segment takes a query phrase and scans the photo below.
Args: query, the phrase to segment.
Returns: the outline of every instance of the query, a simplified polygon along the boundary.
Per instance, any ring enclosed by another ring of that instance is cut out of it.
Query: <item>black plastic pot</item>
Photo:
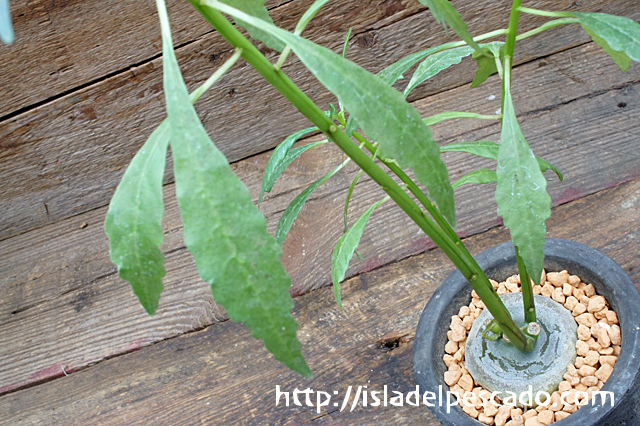
[[[615,393],[615,405],[605,404],[585,405],[569,417],[553,424],[560,426],[639,426],[640,420],[640,295],[629,277],[619,265],[600,252],[580,243],[557,239],[547,239],[544,249],[546,271],[566,270],[581,277],[584,282],[593,284],[600,295],[604,296],[618,316],[622,333],[621,353],[611,375],[602,390]],[[422,393],[429,391],[438,393],[439,385],[445,392],[449,389],[442,378],[446,369],[443,358],[451,316],[457,314],[461,306],[471,301],[471,288],[459,271],[455,271],[442,284],[430,299],[421,316],[416,332],[413,361],[415,379]],[[479,254],[476,259],[489,278],[499,281],[518,273],[513,245],[509,242],[494,247]],[[464,413],[458,406],[452,407],[447,414],[446,404],[428,407],[444,426],[469,426],[483,424]]]

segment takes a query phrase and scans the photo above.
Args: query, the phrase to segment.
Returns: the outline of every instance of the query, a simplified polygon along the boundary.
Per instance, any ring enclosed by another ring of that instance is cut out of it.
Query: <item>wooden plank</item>
[[[4,64],[0,72],[0,98],[4,101],[0,106],[0,117],[42,102],[147,61],[161,54],[160,28],[154,2],[116,1],[88,1],[21,0],[12,2],[11,9],[16,39],[12,46],[0,45],[0,63]],[[167,2],[175,45],[180,46],[190,43],[213,30],[188,2],[172,0]],[[266,7],[274,8],[287,1],[269,0]]]
[[[163,117],[160,60],[156,59],[0,123],[0,181],[13,183],[0,187],[0,208],[3,212],[0,228],[0,240],[107,204],[130,159]],[[291,132],[309,125],[307,121],[245,65],[235,69],[223,78],[218,86],[203,98],[197,109],[218,146],[232,162],[272,148]],[[331,23],[342,15],[354,20],[340,25],[356,24],[356,35],[348,57],[373,71],[377,71],[408,53],[449,40],[427,11],[416,15],[414,6],[401,9],[370,0],[371,7],[354,7],[355,2],[337,2],[310,31],[310,36],[338,51],[345,33]],[[185,78],[191,87],[205,80],[229,51],[216,34],[208,34],[178,51],[179,59],[185,70]],[[518,60],[522,62],[554,53],[587,41],[587,34],[567,27],[557,29],[523,43]],[[435,82],[421,87],[411,99],[416,99],[470,82],[475,68],[471,66],[460,72],[458,67],[447,71]],[[323,107],[336,100],[312,78],[293,58],[284,69]],[[492,5],[488,4],[469,21],[477,34],[492,29],[502,24],[495,16],[506,16],[506,4]],[[640,17],[640,11],[628,6],[631,0],[600,1],[589,4],[589,10],[600,10]],[[554,2],[543,0],[531,5],[543,8],[568,8],[572,1]],[[275,11],[282,17],[299,10],[288,3]],[[523,30],[542,21],[538,16],[523,24]],[[470,3],[460,10],[471,16]],[[171,168],[169,164],[166,181],[171,182]],[[401,5],[415,5],[414,0],[405,0]]]
[[[299,336],[303,343],[304,353],[316,376],[313,380],[304,379],[275,362],[242,325],[225,322],[201,331],[178,337],[102,363],[66,377],[0,397],[1,423],[9,425],[43,425],[54,424],[77,425],[162,424],[167,425],[220,424],[270,424],[297,425],[310,423],[323,425],[394,424],[438,425],[425,407],[363,407],[360,403],[351,413],[350,405],[342,412],[335,406],[317,413],[310,407],[275,406],[275,385],[292,392],[294,388],[337,393],[341,403],[348,386],[367,386],[369,391],[387,389],[406,393],[415,389],[411,360],[413,343],[409,335],[415,328],[424,305],[440,282],[451,272],[452,267],[441,251],[434,250],[353,278],[342,286],[346,316],[336,307],[331,288],[324,288],[297,299],[294,314],[300,324]],[[640,234],[634,232],[640,212],[640,178],[555,208],[548,224],[549,236],[567,238],[586,243],[610,256],[628,271],[636,284],[640,283]],[[508,239],[508,231],[500,227],[464,240],[473,254]],[[399,347],[389,350],[381,345],[393,333],[405,337]]]
[[[6,391],[46,379],[51,374],[60,374],[59,364],[75,370],[115,354],[125,352],[205,326],[224,318],[224,312],[213,303],[208,286],[198,278],[190,256],[184,248],[179,214],[171,186],[165,188],[167,210],[164,223],[168,273],[158,313],[153,317],[146,316],[126,283],[115,277],[115,268],[108,259],[108,244],[101,227],[107,209],[100,209],[0,242],[0,322],[7,325],[0,330],[0,388]],[[517,68],[515,77],[524,84],[516,95],[516,104],[521,108],[523,129],[535,151],[556,164],[565,172],[566,180],[562,184],[550,176],[550,188],[555,204],[560,204],[640,176],[640,163],[635,132],[640,114],[638,103],[638,67],[633,68],[628,75],[615,74],[630,81],[622,82],[613,76],[616,67],[591,44],[545,59],[545,68],[536,62]],[[293,281],[292,294],[298,295],[329,283],[330,254],[342,231],[342,205],[346,190],[356,170],[352,168],[332,179],[332,186],[321,186],[303,210],[284,246],[283,262]],[[388,203],[373,215],[359,250],[365,257],[364,263],[354,260],[348,275],[370,270],[423,251],[432,245],[398,210]],[[282,211],[295,195],[310,183],[340,162],[342,156],[328,144],[310,152],[294,164],[261,207],[273,233]],[[478,233],[498,224],[491,186],[462,188],[457,191],[459,231],[463,236]],[[497,100],[487,101],[488,96],[500,89],[496,78],[479,91],[460,88],[417,104],[424,114],[441,102],[454,109],[484,110],[496,108]],[[497,137],[497,126],[475,121],[464,121],[448,133],[441,128],[435,128],[442,139],[448,134],[452,140],[470,140]],[[234,164],[237,173],[247,183],[256,199],[268,153]],[[351,213],[351,221],[383,193],[364,178],[357,187]],[[453,179],[480,166],[491,167],[491,161],[457,155],[447,157]],[[531,99],[524,99],[526,88],[539,79],[547,82],[546,89]],[[589,85],[586,76],[595,67],[603,73]],[[574,82],[567,74],[586,83]],[[626,101],[625,109],[617,106]]]

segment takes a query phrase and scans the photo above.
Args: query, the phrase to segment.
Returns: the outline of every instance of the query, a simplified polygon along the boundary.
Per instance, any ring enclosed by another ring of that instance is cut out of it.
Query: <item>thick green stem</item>
[[[537,318],[536,313],[533,292],[532,283],[523,260],[519,254],[517,247],[515,249],[518,268],[519,269],[522,294],[524,309],[524,319],[526,323],[536,322]]]
[[[252,66],[306,117],[331,139],[334,143],[382,188],[396,203],[427,235],[446,254],[465,277],[483,301],[490,312],[498,321],[503,331],[517,348],[524,351],[529,345],[528,338],[513,321],[508,311],[493,288],[485,284],[486,277],[482,271],[476,272],[460,257],[460,250],[453,241],[413,200],[402,188],[343,132],[279,69],[275,68],[222,14],[215,9],[201,6],[197,0],[188,0],[232,46],[243,49],[242,56]]]

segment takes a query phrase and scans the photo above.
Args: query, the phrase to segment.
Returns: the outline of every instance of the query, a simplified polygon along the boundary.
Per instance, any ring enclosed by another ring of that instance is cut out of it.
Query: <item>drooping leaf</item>
[[[453,185],[454,189],[466,184],[485,184],[495,182],[497,181],[496,172],[489,169],[482,168],[464,176],[457,181]]]
[[[473,53],[472,58],[477,61],[478,68],[473,81],[470,87],[473,88],[477,87],[483,83],[490,76],[498,72],[497,66],[495,58],[504,59],[504,43],[500,42],[493,42],[482,45],[482,47],[488,52],[492,54],[492,56],[481,55],[476,52]]]
[[[290,150],[297,140],[314,131],[318,131],[318,127],[312,127],[303,129],[289,136],[275,148],[267,164],[263,177],[261,191],[259,199],[261,203],[265,192],[270,192],[275,182],[282,173],[291,162],[305,151],[298,151],[297,156],[293,157],[290,153]]]
[[[265,0],[219,0],[230,6],[242,11],[248,15],[268,23],[273,24],[273,21],[269,15],[268,11],[265,6]],[[268,47],[279,52],[283,51],[285,44],[278,38],[250,24],[246,21],[241,19],[235,19],[238,25],[246,29],[250,36],[251,37],[262,42]]]
[[[0,38],[4,44],[12,44],[14,40],[14,35],[11,17],[10,7],[9,0],[0,0]]]
[[[252,202],[249,190],[236,176],[224,156],[211,141],[190,102],[173,49],[166,8],[163,0],[157,0],[162,31],[163,47],[164,84],[176,184],[176,192],[183,221],[185,243],[194,258],[200,276],[211,285],[215,300],[223,306],[232,320],[242,322],[251,330],[253,336],[264,341],[266,347],[276,359],[303,375],[312,376],[301,354],[301,345],[296,336],[297,324],[290,313],[294,304],[289,292],[290,280],[280,262],[281,248],[267,232],[265,219]]]
[[[165,257],[159,248],[164,238],[161,224],[164,212],[162,185],[169,137],[169,127],[166,120],[155,130],[130,163],[111,201],[105,222],[105,231],[109,239],[111,260],[118,268],[119,276],[129,283],[144,309],[152,316],[156,311],[163,287],[162,280],[166,272],[164,266]]]
[[[278,244],[282,244],[287,234],[291,228],[302,207],[314,190],[340,170],[343,168],[346,163],[342,163],[341,165],[313,183],[295,198],[287,207],[280,218],[275,235],[275,240]]]
[[[370,207],[367,210],[348,230],[339,240],[333,252],[332,259],[331,272],[334,290],[334,294],[337,302],[341,309],[343,309],[341,301],[340,287],[340,283],[344,278],[351,259],[358,246],[368,219],[376,208],[390,198],[387,196]]]
[[[455,216],[453,190],[450,184],[446,167],[440,158],[438,146],[433,139],[430,129],[423,122],[417,110],[405,101],[402,95],[379,78],[333,52],[312,42],[246,15],[215,0],[204,0],[203,4],[216,8],[235,17],[239,17],[280,38],[287,43],[310,71],[317,77],[320,82],[339,98],[345,107],[358,123],[365,134],[379,143],[382,156],[394,158],[402,168],[410,167],[414,172],[419,182],[425,185],[431,198],[451,224],[455,226]]]
[[[428,7],[438,23],[446,22],[453,31],[470,46],[475,50],[481,52],[481,49],[468,31],[466,23],[462,19],[460,14],[455,9],[448,0],[418,0],[424,5]]]
[[[472,142],[463,142],[450,144],[440,147],[440,152],[462,152],[497,161],[500,145],[492,141],[474,141]],[[545,172],[550,169],[555,172],[561,182],[563,180],[563,176],[560,170],[542,158],[536,156],[541,172]]]
[[[469,46],[463,46],[463,47],[447,50],[428,56],[417,68],[404,92],[405,97],[418,85],[437,74],[443,70],[455,64],[459,64],[464,57],[468,56],[475,51]]]
[[[640,61],[640,25],[629,18],[600,13],[571,12],[577,18],[578,18],[583,28],[602,49],[612,57],[621,70],[625,72],[628,70],[631,60]]]
[[[347,53],[348,45],[352,31],[352,27],[350,27],[345,37],[344,43],[343,46],[342,57],[345,58]]]
[[[498,213],[504,220],[504,224],[509,228],[513,242],[523,259],[530,276],[539,277],[542,273],[544,256],[543,251],[546,229],[545,222],[550,216],[551,199],[546,190],[547,183],[542,173],[534,155],[528,145],[517,121],[510,94],[507,90],[505,95],[502,127],[497,169],[497,183],[495,197],[498,207]]]

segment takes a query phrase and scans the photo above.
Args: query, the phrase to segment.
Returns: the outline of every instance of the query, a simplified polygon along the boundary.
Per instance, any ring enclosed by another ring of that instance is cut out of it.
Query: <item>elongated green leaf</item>
[[[363,173],[363,169],[360,169],[355,176],[350,185],[348,189],[343,215],[344,223],[344,232],[346,233],[348,229],[348,211],[350,200],[352,196],[355,186]]]
[[[297,34],[301,34],[308,24],[322,7],[331,0],[316,0],[305,12],[298,22],[296,26],[295,33]]]
[[[339,98],[345,107],[358,123],[366,135],[378,142],[382,151],[381,156],[394,158],[400,166],[412,168],[419,182],[426,186],[428,193],[451,224],[455,226],[455,213],[452,187],[449,181],[447,169],[439,154],[439,148],[433,139],[430,129],[423,122],[417,110],[407,103],[402,95],[379,78],[333,52],[312,42],[246,15],[215,0],[204,0],[204,4],[214,7],[228,14],[242,18],[280,38],[287,43],[310,71],[317,77],[319,81]]]
[[[280,262],[281,248],[267,232],[265,219],[252,202],[249,190],[235,175],[224,156],[210,140],[189,99],[173,49],[167,14],[163,0],[156,0],[162,28],[164,84],[176,185],[176,192],[183,221],[186,246],[193,255],[200,276],[211,285],[215,300],[223,306],[232,320],[243,322],[256,338],[264,340],[265,345],[275,358],[294,370],[306,376],[312,375],[302,356],[300,343],[296,337],[297,324],[289,312],[295,306],[289,292],[290,280]]]
[[[539,277],[542,273],[544,256],[543,251],[546,229],[545,222],[550,216],[551,199],[546,190],[547,183],[533,154],[526,141],[518,124],[511,98],[510,93],[506,92],[504,102],[504,110],[497,170],[497,182],[495,198],[498,205],[498,214],[504,219],[504,223],[510,230],[513,243],[517,247],[531,277]]]
[[[492,141],[474,141],[472,142],[463,142],[450,144],[440,147],[440,152],[462,152],[497,161],[500,145]],[[561,182],[563,179],[563,175],[555,166],[543,159],[536,156],[541,172],[544,172],[550,169],[555,172]]]
[[[341,309],[343,309],[341,301],[340,284],[344,278],[351,259],[358,246],[368,219],[376,208],[390,198],[387,196],[370,207],[365,212],[339,240],[333,252],[332,259],[332,268],[331,272],[334,290],[334,294],[337,302]]]
[[[281,143],[276,147],[267,164],[263,177],[261,191],[259,199],[261,203],[265,192],[270,192],[275,182],[286,168],[292,162],[301,154],[307,150],[299,150],[296,152],[296,156],[291,155],[290,150],[297,140],[311,132],[318,131],[318,127],[312,127],[303,129],[289,136]]]
[[[625,72],[628,70],[631,60],[640,61],[640,25],[632,20],[625,17],[599,13],[571,12],[577,18],[578,18],[583,28],[602,49],[612,57],[621,70]]]
[[[454,183],[452,187],[457,188],[466,184],[485,184],[490,183],[498,181],[497,180],[496,172],[492,170],[482,168],[464,176]]]
[[[414,65],[426,57],[434,53],[444,50],[444,46],[454,44],[452,43],[448,43],[445,45],[438,46],[411,54],[403,58],[379,72],[378,75],[383,81],[389,85],[393,85],[397,80],[403,78],[403,74]]]
[[[241,11],[257,19],[273,24],[273,21],[269,15],[268,11],[264,5],[266,0],[219,0],[224,3]],[[281,40],[241,19],[236,19],[237,24],[246,29],[251,37],[262,42],[268,47],[279,52],[283,51],[285,44]]]
[[[446,22],[457,35],[476,51],[481,51],[481,49],[468,31],[466,23],[462,19],[460,14],[455,9],[448,0],[418,0],[424,5],[428,7],[438,23]]]
[[[278,244],[282,244],[287,234],[291,228],[302,207],[314,190],[340,170],[343,168],[346,163],[342,163],[341,165],[313,183],[293,200],[287,207],[283,213],[279,221],[275,236],[275,239]]]
[[[470,87],[473,88],[477,87],[483,83],[491,75],[498,72],[497,66],[495,58],[504,59],[504,49],[503,51],[504,43],[502,42],[493,42],[482,45],[482,47],[488,52],[492,54],[492,56],[481,55],[476,52],[471,56],[477,62],[478,68],[473,81]]]
[[[164,238],[161,224],[164,210],[162,187],[169,136],[169,125],[165,121],[152,134],[130,163],[111,201],[105,222],[105,231],[110,241],[110,256],[112,261],[118,268],[119,276],[130,283],[142,306],[151,316],[156,312],[163,287],[162,280],[166,272],[164,266],[165,257],[159,248]]]
[[[14,40],[14,35],[11,17],[10,7],[9,0],[0,0],[0,39],[6,44],[12,44]]]
[[[419,84],[434,76],[443,70],[455,64],[459,64],[464,57],[471,55],[474,51],[470,46],[464,46],[459,48],[451,49],[436,53],[426,58],[419,66],[413,75],[408,85],[405,89],[404,94],[405,97]]]

